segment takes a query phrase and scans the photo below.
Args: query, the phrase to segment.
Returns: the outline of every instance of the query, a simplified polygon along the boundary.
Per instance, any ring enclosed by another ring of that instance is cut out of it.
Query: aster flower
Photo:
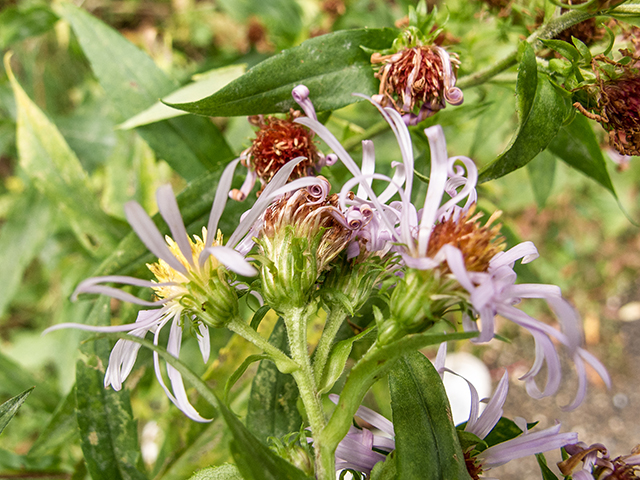
[[[297,164],[290,175],[292,180],[312,175],[320,170],[323,166],[332,164],[335,160],[332,156],[326,157],[318,150],[313,140],[314,134],[302,125],[295,123],[294,119],[299,117],[300,113],[292,110],[287,118],[283,119],[271,116],[265,117],[261,115],[249,117],[249,121],[259,128],[251,146],[240,154],[241,163],[247,168],[247,176],[241,188],[230,190],[229,197],[238,201],[244,200],[255,185],[256,180],[260,180],[261,186],[258,196],[284,164],[304,156]],[[315,109],[309,98],[309,89],[303,85],[299,85],[292,90],[292,96],[308,117],[317,120]]]
[[[433,115],[445,107],[447,103],[454,105],[460,105],[463,101],[463,95],[461,90],[455,86],[456,80],[456,73],[459,61],[457,56],[436,45],[422,45],[404,49],[396,53],[384,55],[375,52],[371,57],[371,63],[375,65],[381,64],[375,75],[380,81],[379,93],[374,99],[384,106],[391,106],[403,115],[404,121],[409,125],[414,125]]]
[[[624,455],[611,459],[607,448],[602,444],[597,443],[589,446],[582,441],[565,447],[566,452],[571,456],[557,465],[564,476],[570,475],[575,480],[615,480],[635,480],[640,479],[640,446],[636,446],[630,455]],[[582,461],[582,468],[578,467]]]
[[[369,408],[360,405],[355,415],[383,434],[373,432],[367,428],[361,429],[351,426],[348,433],[339,444],[336,450],[336,470],[352,469],[369,475],[376,463],[385,460],[386,456],[379,452],[392,452],[395,448],[394,438],[395,434],[392,422]],[[331,401],[337,404],[339,399],[339,395],[329,394]]]
[[[409,26],[402,31],[390,49],[372,54],[371,61],[376,71],[375,75],[380,81],[379,93],[374,97],[375,101],[384,107],[391,107],[401,114],[403,119],[407,125],[414,125],[435,114],[447,104],[460,105],[463,101],[463,92],[455,86],[457,69],[460,63],[456,54],[450,53],[435,43],[442,30],[435,25],[436,7],[428,15],[425,1],[420,1],[415,9],[409,8]]]
[[[560,386],[561,366],[552,338],[566,347],[575,364],[579,380],[577,396],[568,408],[574,408],[583,400],[586,390],[586,375],[585,362],[590,364],[609,386],[610,381],[606,370],[596,358],[581,348],[582,334],[577,314],[554,285],[515,285],[517,277],[513,269],[515,261],[530,262],[539,255],[532,242],[525,242],[506,251],[498,229],[489,225],[496,219],[495,214],[483,227],[472,209],[477,197],[476,191],[477,169],[472,160],[464,156],[448,157],[444,135],[440,125],[425,129],[431,152],[431,167],[428,189],[423,208],[419,211],[411,202],[414,162],[410,135],[399,114],[393,109],[381,107],[374,103],[389,123],[399,143],[403,164],[397,164],[393,179],[373,172],[373,145],[363,145],[363,164],[362,171],[326,127],[308,118],[296,120],[314,130],[337,155],[354,176],[342,189],[339,201],[345,209],[348,203],[372,205],[374,221],[364,231],[393,245],[392,249],[401,255],[406,267],[403,278],[399,279],[390,300],[391,317],[378,327],[378,341],[388,343],[407,333],[423,331],[454,307],[466,313],[463,323],[465,330],[482,330],[475,342],[488,342],[494,335],[494,317],[498,314],[527,329],[534,337],[536,355],[530,371],[524,376],[529,394],[537,398],[554,394]],[[514,306],[523,298],[538,298],[546,301],[560,319],[561,331],[529,316]],[[541,370],[545,362],[548,368],[547,383],[541,392],[533,379]],[[379,197],[371,189],[372,179],[384,180],[389,186]],[[365,193],[352,199],[345,194],[359,184]],[[385,204],[397,192],[402,200]],[[443,203],[445,192],[451,198]]]
[[[73,301],[82,293],[100,294],[153,309],[140,311],[134,323],[115,326],[94,326],[71,323],[64,323],[48,328],[44,333],[64,328],[71,328],[99,332],[128,332],[133,336],[144,337],[150,331],[154,336],[154,344],[158,344],[160,333],[165,325],[171,323],[167,349],[170,354],[179,357],[182,336],[184,328],[193,325],[204,362],[208,361],[210,350],[209,327],[222,327],[238,316],[238,299],[236,290],[248,289],[246,285],[234,280],[234,273],[244,276],[255,276],[257,271],[235,247],[245,235],[273,198],[288,192],[283,186],[292,170],[300,159],[292,162],[279,172],[265,190],[264,195],[245,216],[225,246],[220,232],[215,233],[225,205],[229,188],[239,159],[229,164],[221,176],[207,226],[203,231],[203,236],[190,238],[187,234],[171,186],[159,187],[157,194],[157,203],[161,215],[169,227],[172,236],[163,238],[154,223],[141,206],[135,202],[126,203],[125,210],[128,222],[147,248],[158,257],[158,261],[147,266],[156,278],[152,281],[125,276],[106,276],[89,278],[80,283],[72,296]],[[133,368],[140,344],[120,339],[111,352],[104,382],[119,391]],[[171,401],[190,418],[200,422],[209,421],[200,416],[188,400],[182,377],[171,365],[165,365],[172,389],[165,384],[158,354],[154,351],[154,367],[158,381]],[[150,301],[104,284],[109,282],[152,289],[155,299]]]
[[[472,449],[465,451],[465,458],[468,471],[473,479],[479,479],[481,474],[495,467],[503,465],[511,461],[531,455],[557,449],[573,443],[577,440],[577,433],[560,433],[560,424],[534,433],[529,432],[526,421],[521,418],[516,418],[516,423],[523,432],[523,434],[485,449],[479,452]],[[485,439],[495,427],[503,415],[503,407],[507,397],[509,384],[507,371],[505,371],[492,397],[487,402],[486,407],[480,414],[480,401],[478,393],[473,384],[463,377],[444,367],[446,352],[446,342],[440,346],[434,365],[441,377],[446,373],[457,375],[465,380],[469,388],[471,403],[469,418],[463,430],[472,433],[480,439]]]

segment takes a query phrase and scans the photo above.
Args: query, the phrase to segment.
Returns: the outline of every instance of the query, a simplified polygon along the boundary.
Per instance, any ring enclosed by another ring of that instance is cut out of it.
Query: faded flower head
[[[627,50],[623,52],[626,63],[613,61],[602,55],[593,58],[592,66],[597,78],[597,86],[590,89],[594,92],[596,104],[592,109],[595,113],[590,112],[577,102],[573,105],[587,117],[597,121],[609,132],[609,139],[612,146],[623,155],[640,155],[640,59],[631,52]]]
[[[267,302],[277,309],[279,305],[302,305],[307,301],[309,292],[316,282],[319,275],[339,253],[343,251],[359,229],[368,222],[371,214],[369,210],[351,208],[343,211],[338,204],[338,195],[329,195],[330,183],[321,176],[310,180],[302,179],[298,181],[314,182],[308,186],[286,194],[271,204],[262,217],[256,232],[260,255],[256,258],[263,263],[263,293]]]
[[[293,121],[300,116],[300,112],[292,110],[286,118],[279,118],[272,116],[265,117],[261,115],[249,117],[249,121],[259,128],[251,146],[240,155],[241,161],[248,171],[246,179],[241,188],[232,190],[229,195],[233,199],[239,201],[244,200],[255,184],[256,179],[260,181],[261,185],[259,196],[265,187],[282,167],[293,160],[303,158],[297,163],[290,176],[291,180],[313,175],[325,165],[332,163],[332,158],[326,158],[318,150],[313,139],[314,133],[301,124]],[[316,119],[316,114],[312,103],[309,99],[309,89],[302,84],[293,89],[292,96],[307,116]]]
[[[403,115],[406,124],[415,125],[445,107],[447,102],[453,105],[460,105],[463,101],[463,95],[461,90],[455,86],[456,80],[456,73],[459,63],[457,56],[436,45],[422,45],[404,49],[396,53],[384,55],[375,52],[370,59],[374,65],[380,65],[375,75],[380,81],[379,95],[373,98],[383,106],[391,106]]]
[[[574,480],[640,480],[640,445],[635,446],[630,455],[623,455],[611,460],[607,448],[602,444],[594,444],[589,446],[583,442],[565,446],[565,448],[570,457],[557,464],[560,470],[564,476],[571,475]]]

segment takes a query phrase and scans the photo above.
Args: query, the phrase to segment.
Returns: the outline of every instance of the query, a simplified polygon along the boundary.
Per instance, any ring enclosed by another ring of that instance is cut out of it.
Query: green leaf
[[[0,50],[5,49],[12,44],[30,37],[44,33],[53,27],[58,18],[51,10],[50,8],[44,5],[35,5],[27,8],[15,7],[6,7],[0,14]]]
[[[57,408],[35,442],[31,447],[28,454],[29,457],[37,457],[49,454],[63,445],[68,446],[70,440],[77,436],[77,423],[75,410],[76,406],[76,392],[74,387]]]
[[[103,22],[69,3],[62,3],[59,10],[61,16],[70,23],[85,54],[91,63],[94,73],[110,99],[118,116],[117,121],[122,122],[147,109],[164,96],[176,90],[178,85],[159,69],[151,58]],[[209,120],[193,117],[182,117],[169,119],[156,124],[139,127],[138,132],[158,155],[169,163],[175,171],[188,180],[197,178],[208,170],[217,170],[234,156],[218,129]]]
[[[597,182],[608,190],[617,198],[616,193],[607,170],[605,160],[589,121],[583,115],[576,115],[571,123],[561,128],[557,135],[549,145],[549,150],[558,157],[575,169],[580,171]]]
[[[498,422],[491,431],[484,439],[484,440],[489,447],[505,442],[514,438],[523,433],[521,429],[511,420],[502,416]]]
[[[267,305],[264,305],[257,309],[253,316],[251,320],[250,325],[252,329],[257,330],[259,325],[266,315],[271,309],[271,307]]]
[[[280,373],[272,361],[263,360],[260,364],[252,383],[246,420],[247,428],[259,439],[266,444],[268,437],[280,438],[285,435],[299,430],[303,422],[297,408],[298,390],[292,375]],[[268,342],[288,354],[288,341],[284,321],[280,317],[272,332]]]
[[[388,49],[397,33],[390,29],[355,29],[328,34],[305,41],[298,47],[288,49],[262,62],[215,94],[196,102],[170,105],[176,108],[200,115],[215,116],[232,116],[262,114],[278,112],[288,112],[290,108],[299,108],[291,96],[292,89],[299,84],[305,84],[310,90],[310,97],[317,111],[334,110],[358,101],[351,93],[375,94],[378,90],[378,80],[374,78],[369,57],[361,47],[373,50]]]
[[[10,55],[5,57],[5,66],[12,85],[18,110],[17,129],[17,146],[21,166],[36,186],[61,212],[63,218],[67,220],[79,240],[89,251],[98,256],[106,256],[115,246],[124,233],[124,227],[122,223],[110,217],[102,211],[89,185],[89,180],[79,161],[58,130],[26,94],[13,75],[9,63]]]
[[[343,373],[347,361],[352,350],[353,344],[374,331],[372,328],[362,332],[357,335],[339,342],[334,345],[331,352],[324,369],[322,375],[318,388],[320,394],[329,392],[335,383]]]
[[[177,197],[178,203],[182,217],[188,232],[193,232],[200,235],[202,226],[207,224],[208,218],[215,195],[219,177],[218,173],[212,172],[190,183]],[[147,248],[138,238],[135,233],[130,232],[120,243],[115,250],[102,264],[95,275],[130,274],[140,266],[154,260],[153,254],[149,253]],[[237,225],[240,215],[251,206],[246,202],[229,202],[219,223],[219,229],[224,233],[230,235]],[[163,234],[170,234],[169,230],[159,213],[152,218]]]
[[[389,381],[392,405],[396,447],[396,462],[398,478],[443,479],[470,479],[456,429],[453,423],[449,402],[439,375],[429,360],[422,353],[416,352],[407,355],[399,360],[389,373]]]
[[[0,406],[0,435],[17,412],[31,392],[35,387],[32,387],[20,394],[8,400],[1,405]]]
[[[0,264],[3,270],[2,287],[2,294],[0,298],[0,318],[3,317],[21,282],[26,268],[40,251],[41,247],[50,234],[52,227],[50,204],[34,189],[30,188],[19,197],[2,226],[0,230]]]
[[[482,451],[488,448],[487,444],[475,434],[462,430],[458,425],[457,433],[460,444],[463,451],[466,451],[473,446],[475,450]]]
[[[552,190],[555,176],[555,171],[557,158],[547,150],[546,150],[537,155],[535,159],[527,164],[527,169],[536,202],[539,208],[543,208]]]
[[[122,123],[118,128],[123,129],[129,129],[144,125],[179,116],[186,115],[187,112],[169,107],[164,103],[176,103],[193,102],[201,99],[218,91],[232,81],[244,74],[246,70],[246,64],[233,65],[217,69],[198,75],[194,83],[189,84],[168,95],[145,110]]]
[[[81,349],[85,356],[77,362],[76,377],[76,399],[77,409],[76,413],[82,448],[89,473],[93,480],[139,480],[146,479],[137,434],[137,424],[133,418],[128,392],[124,390],[118,392],[104,387],[104,376],[112,344],[106,339],[100,339],[84,345]],[[105,297],[96,301],[87,321],[91,325],[109,325],[110,311],[110,299]]]
[[[535,57],[530,46],[524,49],[523,59],[520,65],[516,87],[516,103],[519,121],[518,130],[505,151],[493,161],[482,169],[479,174],[479,182],[484,182],[501,177],[524,166],[546,148],[558,132],[568,112],[564,97],[545,75],[537,74],[535,63]]]
[[[546,458],[543,453],[535,454],[538,464],[540,468],[543,480],[558,480],[558,478],[547,465]]]
[[[592,60],[592,56],[590,51],[586,44],[577,38],[572,36],[572,41],[579,53],[583,60],[588,64],[590,64]]]
[[[195,473],[189,480],[243,480],[243,478],[235,465],[229,464],[224,464],[219,466],[206,468]]]
[[[225,403],[228,404],[228,397],[230,390],[237,381],[246,371],[249,366],[253,363],[264,360],[269,358],[266,354],[257,354],[255,355],[251,355],[245,359],[239,367],[228,378],[224,388],[224,396],[223,398]]]
[[[384,462],[378,462],[374,467],[372,471],[370,476],[371,480],[397,480],[396,460],[396,456],[395,451],[389,454]]]
[[[575,62],[579,60],[581,56],[579,51],[577,48],[565,41],[560,40],[548,39],[541,39],[541,42],[547,47],[559,53],[568,59]]]

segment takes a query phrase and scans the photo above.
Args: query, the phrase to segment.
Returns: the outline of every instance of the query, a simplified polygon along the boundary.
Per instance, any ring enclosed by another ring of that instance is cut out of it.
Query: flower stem
[[[537,49],[541,48],[542,44],[535,45],[540,40],[553,38],[561,32],[570,27],[600,14],[600,11],[590,12],[574,10],[553,19],[543,25],[529,36],[526,41],[531,44]],[[458,88],[466,88],[479,85],[484,83],[498,74],[511,67],[517,63],[517,49],[505,58],[486,68],[461,78],[457,82]]]
[[[269,355],[276,365],[279,371],[283,373],[292,373],[300,369],[300,366],[283,352],[271,344],[246,323],[241,319],[236,317],[227,324],[227,328],[255,345]]]
[[[322,379],[322,375],[332,347],[333,346],[333,342],[340,328],[347,317],[347,313],[341,308],[336,307],[330,311],[319,342],[315,351],[313,367],[314,371],[316,384],[319,385]]]
[[[300,397],[305,408],[312,434],[314,438],[314,445],[316,453],[316,478],[321,480],[334,478],[334,469],[327,470],[329,464],[333,462],[333,456],[329,461],[322,457],[322,450],[318,438],[325,425],[326,421],[309,356],[307,340],[307,322],[309,315],[308,308],[292,307],[282,312],[289,340],[289,345],[292,358],[300,368],[291,373],[297,385]]]

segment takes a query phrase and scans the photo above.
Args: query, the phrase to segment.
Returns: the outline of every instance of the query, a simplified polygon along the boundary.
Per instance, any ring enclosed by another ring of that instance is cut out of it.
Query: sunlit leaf
[[[310,89],[310,97],[318,111],[337,109],[360,100],[351,93],[375,94],[378,90],[378,80],[374,78],[369,56],[362,49],[382,50],[389,47],[397,33],[390,29],[359,29],[336,32],[307,40],[299,46],[284,51],[262,62],[212,96],[193,103],[171,104],[176,108],[200,115],[215,116],[233,116],[285,112],[298,107],[291,97],[291,90],[301,83]]]
[[[445,479],[470,479],[465,463],[464,457],[453,422],[448,398],[440,376],[431,363],[423,354],[417,352],[405,356],[399,360],[389,374],[389,382],[391,394],[396,447],[396,465],[398,478]]]
[[[210,71],[199,75],[195,82],[187,85],[166,96],[162,100],[157,102],[147,109],[122,123],[118,128],[123,129],[129,129],[144,125],[179,116],[187,115],[187,112],[169,107],[164,103],[183,103],[194,102],[210,95],[218,91],[232,81],[244,74],[246,70],[246,65],[233,65]]]

